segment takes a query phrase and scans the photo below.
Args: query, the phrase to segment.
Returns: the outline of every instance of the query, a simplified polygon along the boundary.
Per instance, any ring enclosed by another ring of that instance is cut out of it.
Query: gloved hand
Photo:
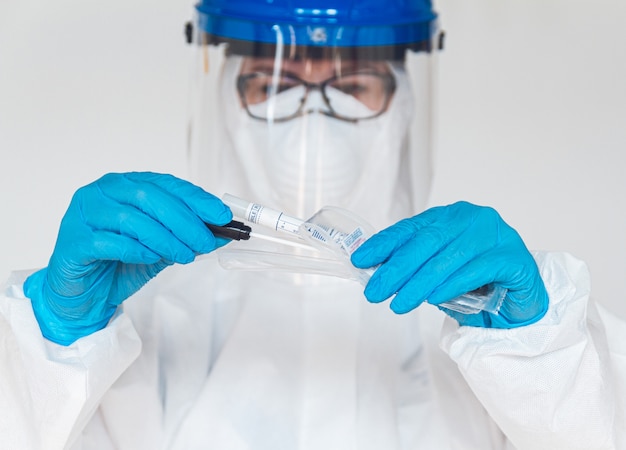
[[[517,232],[505,223],[496,211],[487,207],[481,207],[464,202],[460,202],[449,206],[432,208],[414,217],[403,220],[371,237],[351,256],[352,263],[359,268],[368,268],[380,265],[369,281],[365,289],[365,295],[370,302],[381,302],[395,294],[390,306],[395,313],[407,313],[425,301],[437,305],[491,283],[505,287],[508,291],[498,314],[492,314],[482,311],[477,314],[464,314],[439,307],[462,325],[499,328],[511,328],[533,323],[543,317],[548,307],[548,296],[536,264]]]
[[[25,281],[24,292],[31,300],[35,315],[44,337],[64,346],[105,327],[119,305],[167,266],[176,263],[184,264],[193,261],[196,255],[209,252],[226,243],[225,239],[215,238],[203,222],[224,225],[232,219],[232,212],[217,198],[198,187],[172,176],[152,173],[107,174],[76,192],[62,221],[55,248],[47,268],[33,274]]]

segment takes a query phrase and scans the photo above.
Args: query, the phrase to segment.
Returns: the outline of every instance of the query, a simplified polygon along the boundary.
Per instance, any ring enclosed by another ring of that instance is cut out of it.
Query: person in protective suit
[[[441,39],[430,0],[290,0],[202,0],[190,36],[196,47],[189,181],[157,173],[108,174],[77,191],[61,223],[56,246],[46,269],[12,275],[2,291],[0,329],[2,338],[0,448],[15,449],[437,449],[595,449],[626,448],[624,418],[626,365],[623,323],[589,300],[589,274],[584,264],[567,254],[529,252],[520,236],[493,209],[464,202],[425,209],[430,182],[432,65]],[[262,241],[232,242],[206,226],[226,226],[234,213],[219,197],[227,192],[303,219],[315,218],[328,204],[357,215],[379,231],[346,255],[340,264],[367,275],[363,285],[337,273],[331,260],[307,259],[296,249]],[[225,270],[217,259],[229,249],[230,258],[253,270]],[[486,297],[494,306],[470,302]],[[468,298],[470,309],[458,306]]]

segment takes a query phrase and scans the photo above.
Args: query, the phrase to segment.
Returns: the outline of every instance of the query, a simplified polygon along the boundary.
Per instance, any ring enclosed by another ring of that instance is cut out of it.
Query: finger
[[[416,297],[406,293],[408,291],[400,291],[393,299],[390,304],[390,308],[394,313],[399,314],[404,314],[409,312],[421,305],[425,300],[422,298]]]
[[[426,301],[437,306],[461,323],[457,315],[464,315],[440,306],[441,304],[458,298],[488,284],[488,281],[480,281],[469,276],[462,269],[457,272],[453,278],[446,279],[444,274],[440,274],[436,279],[429,279],[422,276],[421,271],[409,281],[406,284],[396,295],[390,304],[390,308],[397,314],[404,314],[416,308]],[[470,324],[471,320],[462,322],[462,324]],[[456,281],[461,281],[457,285]]]
[[[441,220],[445,212],[445,207],[435,207],[411,218],[404,219],[374,235],[359,247],[352,255],[351,259],[353,264],[358,268],[367,268],[376,266],[384,262],[403,245],[417,236],[421,229]]]
[[[418,230],[418,223],[411,219],[404,219],[388,228],[381,231],[374,235],[361,245],[351,256],[351,262],[358,268],[367,268],[375,266],[385,261],[404,244],[415,236]]]
[[[460,296],[476,290],[491,283],[496,283],[501,284],[502,277],[502,269],[497,269],[503,265],[497,251],[492,251],[484,254],[467,263],[452,274],[447,279],[428,294],[428,302],[437,305],[454,299]]]
[[[431,208],[414,217],[405,219],[378,233],[363,244],[352,256],[352,263],[359,268],[368,268],[382,263],[407,242],[417,237],[421,237],[423,229],[437,226],[451,234],[455,234],[467,227],[475,207],[467,203],[460,202],[452,205]]]
[[[120,204],[109,204],[105,209],[91,203],[84,206],[83,210],[88,212],[85,216],[85,224],[96,231],[108,231],[127,237],[140,243],[164,259],[172,262],[185,263],[193,261],[196,251],[215,248],[215,238],[209,233],[204,233],[199,241],[198,237],[191,243],[192,247],[181,241],[178,237],[162,224],[142,212],[131,206]]]
[[[367,268],[375,266],[384,262],[394,253],[407,242],[414,238],[422,228],[427,226],[440,219],[442,211],[441,207],[432,208],[418,215],[411,218],[404,219],[374,235],[359,247],[352,255],[352,263],[359,268]]]
[[[494,270],[489,257],[485,258],[485,253],[489,253],[496,244],[491,238],[479,239],[471,224],[468,228],[450,242],[441,242],[441,248],[422,264],[420,268],[399,289],[390,306],[393,311],[399,313],[405,313],[415,308],[428,298],[429,303],[443,302],[454,298],[487,284]]]
[[[232,213],[228,207],[217,197],[205,191],[201,188],[189,182],[168,174],[160,174],[148,172],[133,172],[125,175],[129,179],[138,182],[150,182],[182,200],[190,209],[204,221],[216,225],[224,225],[232,220]]]
[[[425,215],[435,220],[429,225],[423,226],[412,240],[396,251],[376,272],[366,288],[366,296],[377,302],[402,290],[418,297],[417,301],[401,294],[394,299],[399,308],[409,308],[414,307],[415,302],[420,302],[452,274],[469,261],[498,245],[500,234],[499,224],[503,223],[492,208],[478,207],[465,202],[460,202],[453,205],[431,209]],[[406,290],[405,285],[413,278],[418,278]]]
[[[421,299],[428,298],[432,304],[433,291],[445,296],[452,295],[457,296],[467,292],[468,286],[473,290],[481,286],[487,277],[485,272],[492,272],[494,268],[491,258],[495,257],[494,247],[498,244],[492,235],[481,236],[485,227],[472,223],[469,227],[425,262],[401,290],[409,290]],[[492,255],[485,258],[486,252]],[[401,294],[400,299],[405,298]],[[481,230],[476,230],[477,226]]]
[[[215,248],[215,239],[199,216],[195,213],[180,199],[154,183],[133,181],[125,177],[111,177],[95,187],[101,191],[102,196],[121,204],[130,205],[161,224],[189,248],[198,253],[209,252]],[[90,198],[85,207],[94,203]],[[231,213],[227,210],[227,216],[231,217]]]
[[[422,270],[423,266],[441,252],[464,231],[462,227],[467,224],[458,223],[444,226],[439,222],[421,229],[415,237],[396,250],[376,271],[366,287],[365,294],[368,299],[375,302],[384,300],[400,290],[417,272]],[[436,272],[438,264],[436,261],[432,270]],[[437,260],[438,261],[445,261],[445,257]]]
[[[88,243],[84,242],[85,248],[85,254],[89,254],[92,259],[90,262],[101,260],[120,261],[128,264],[154,264],[163,258],[161,255],[151,250],[138,241],[132,238],[112,232],[103,230],[93,231],[91,241]]]

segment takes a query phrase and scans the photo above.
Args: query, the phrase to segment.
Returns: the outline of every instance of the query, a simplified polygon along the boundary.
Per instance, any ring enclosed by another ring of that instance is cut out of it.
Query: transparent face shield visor
[[[275,45],[224,39],[202,32],[196,34],[195,41],[189,157],[192,180],[217,195],[226,192],[280,209],[296,217],[309,217],[325,205],[343,207],[365,217],[378,229],[424,209],[429,192],[431,177],[431,119],[434,59],[434,44],[429,41],[408,46],[372,47],[305,46],[295,42],[288,26],[274,25]],[[340,27],[333,32],[341,35]],[[325,36],[330,43],[334,37]]]
[[[189,159],[192,180],[219,197],[228,193],[296,219],[299,224],[286,236],[275,223],[275,229],[247,221],[256,236],[266,236],[271,238],[232,243],[219,251],[220,262],[225,268],[324,275],[350,279],[366,284],[373,271],[356,270],[349,261],[350,254],[368,237],[377,231],[425,209],[431,182],[433,78],[438,33],[432,32],[433,41],[393,47],[341,47],[329,45],[313,47],[298,44],[288,26],[273,25],[275,44],[266,44],[225,39],[200,31],[196,34],[193,67]],[[329,42],[340,41],[341,28],[336,28],[337,36],[324,36]]]
[[[232,194],[247,203],[228,203],[236,216],[252,226],[253,234],[264,239],[232,243],[219,251],[219,261],[224,268],[323,275],[355,280],[365,285],[375,269],[358,270],[350,262],[350,255],[376,231],[421,211],[426,205],[431,179],[433,79],[435,47],[434,41],[394,48],[300,47],[287,28],[275,25],[276,44],[262,44],[221,39],[203,32],[196,35],[189,154],[190,169],[195,182],[226,200]],[[460,312],[496,311],[504,295],[489,287],[442,305]],[[281,217],[294,218],[289,227],[280,226]],[[261,220],[263,205],[273,213]]]

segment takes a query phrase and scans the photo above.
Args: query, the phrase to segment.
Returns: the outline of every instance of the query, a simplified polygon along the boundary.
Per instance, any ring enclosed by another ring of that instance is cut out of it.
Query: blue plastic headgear
[[[279,38],[286,45],[353,47],[372,46],[389,46],[427,41],[432,37],[435,31],[436,14],[433,10],[431,0],[202,0],[196,6],[198,13],[198,26],[202,31],[221,38],[276,44]]]

